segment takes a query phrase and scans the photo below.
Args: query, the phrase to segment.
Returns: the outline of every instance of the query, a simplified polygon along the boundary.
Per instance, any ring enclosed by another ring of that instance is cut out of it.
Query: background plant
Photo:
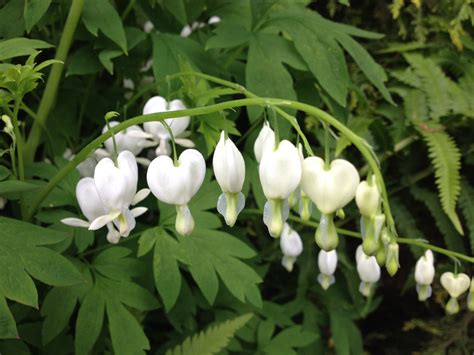
[[[73,190],[80,176],[74,170],[58,183],[31,217],[31,208],[46,184],[69,162],[62,156],[67,147],[76,154],[102,131],[104,113],[115,110],[122,120],[141,114],[144,103],[152,95],[184,99],[189,107],[201,107],[239,97],[243,92],[190,75],[169,79],[177,73],[201,72],[236,82],[258,96],[297,100],[324,109],[369,142],[381,161],[399,236],[423,239],[462,254],[472,255],[474,244],[474,217],[472,175],[472,91],[474,79],[472,60],[472,5],[469,1],[399,2],[374,6],[368,1],[348,6],[348,2],[252,1],[113,1],[104,0],[40,1],[0,1],[0,107],[13,120],[14,136],[3,134],[1,140],[0,196],[9,200],[0,221],[0,264],[5,271],[0,274],[0,338],[22,338],[0,341],[1,353],[40,352],[139,352],[151,347],[154,352],[196,353],[194,346],[206,353],[224,351],[242,353],[319,353],[329,350],[339,353],[360,353],[364,347],[375,352],[393,345],[395,335],[398,349],[472,350],[472,314],[464,312],[458,317],[444,317],[440,305],[432,301],[422,308],[417,304],[411,267],[424,249],[402,248],[400,273],[393,279],[386,277],[375,297],[366,301],[358,292],[358,278],[352,258],[358,241],[342,237],[337,283],[325,293],[317,283],[316,251],[312,230],[294,216],[292,225],[305,240],[305,250],[291,275],[280,266],[280,251],[260,220],[264,200],[252,148],[265,111],[258,106],[197,115],[191,122],[192,138],[200,151],[210,156],[222,130],[241,136],[237,141],[244,154],[248,172],[244,192],[249,199],[236,227],[225,229],[214,208],[220,191],[209,170],[202,189],[190,205],[199,227],[190,239],[174,235],[173,209],[150,198],[145,201],[151,212],[140,220],[134,234],[117,246],[107,245],[104,234],[66,227],[58,220],[79,214]],[[315,118],[300,112],[296,115],[316,155],[324,155],[324,130]],[[365,162],[344,136],[330,144],[336,155],[344,155],[367,173]],[[187,39],[178,35],[184,26],[195,21],[206,23],[211,16],[219,16],[222,22],[197,29]],[[358,213],[352,205],[340,227],[358,230]],[[296,138],[289,125],[280,120],[280,135]],[[437,270],[452,269],[451,259],[438,257]],[[442,288],[435,288],[435,298],[444,303]],[[469,262],[458,267],[469,272]]]

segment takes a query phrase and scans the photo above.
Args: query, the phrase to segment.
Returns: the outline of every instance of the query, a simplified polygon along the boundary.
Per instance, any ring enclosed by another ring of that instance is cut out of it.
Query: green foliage
[[[217,324],[212,325],[207,329],[185,339],[183,343],[166,352],[166,355],[183,355],[192,354],[198,355],[217,354],[226,347],[230,340],[240,328],[241,328],[252,318],[253,314],[246,314]]]
[[[463,180],[461,182],[461,191],[459,201],[459,203],[463,213],[469,233],[470,245],[471,249],[471,253],[474,253],[474,189],[467,181]]]
[[[443,209],[452,222],[458,232],[462,235],[463,231],[460,221],[455,211],[457,202],[460,192],[460,171],[461,165],[460,163],[461,155],[453,139],[445,132],[441,130],[441,127],[433,126],[426,130],[420,129],[420,132],[428,146],[430,158],[435,169],[436,182],[438,189],[441,202]]]

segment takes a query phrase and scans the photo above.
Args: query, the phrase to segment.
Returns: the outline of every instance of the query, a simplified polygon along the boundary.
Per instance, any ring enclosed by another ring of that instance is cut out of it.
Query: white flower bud
[[[334,273],[336,269],[338,260],[337,254],[336,250],[332,250],[328,252],[324,250],[320,250],[318,257],[318,265],[320,272],[318,276],[318,281],[324,290],[328,289],[335,281]]]
[[[285,223],[280,239],[280,247],[283,254],[282,263],[289,273],[293,270],[293,266],[296,259],[303,251],[303,243],[299,234],[295,231],[286,223]]]
[[[153,145],[153,143],[146,139],[152,138],[152,136],[143,131],[139,126],[135,125],[130,127],[125,130],[115,134],[115,140],[118,152],[119,153],[127,150],[136,156],[146,147]],[[109,137],[104,143],[106,148],[109,153],[114,153],[113,139]],[[110,121],[109,123],[112,128],[116,126],[120,123],[116,121]],[[107,125],[103,127],[102,134],[108,131]]]
[[[468,275],[464,273],[460,273],[456,275],[451,272],[446,272],[441,275],[440,281],[442,286],[448,293],[452,298],[457,298],[464,293],[469,289],[471,280]]]
[[[426,250],[425,254],[421,257],[418,260],[415,267],[415,275],[414,275],[416,283],[422,285],[431,285],[433,281],[435,274],[434,262],[434,258],[433,254],[431,250]]]
[[[373,285],[380,279],[381,271],[380,267],[378,264],[375,256],[367,256],[363,251],[362,244],[357,249],[356,253],[356,257],[357,269],[361,282],[359,290],[364,296],[368,297],[372,294]]]
[[[260,162],[264,153],[268,150],[273,150],[275,143],[275,134],[273,130],[269,126],[268,122],[265,122],[254,144],[254,151],[257,162]]]
[[[369,217],[376,214],[380,203],[380,193],[375,183],[375,177],[372,180],[372,186],[366,181],[362,181],[358,186],[356,192],[355,199],[361,215]]]
[[[331,162],[329,170],[326,170],[324,161],[318,157],[307,157],[303,163],[303,170],[301,182],[301,187],[306,194],[313,202],[321,213],[328,214],[332,214],[349,203],[354,197],[360,179],[357,171],[351,163],[342,159],[337,159]]]

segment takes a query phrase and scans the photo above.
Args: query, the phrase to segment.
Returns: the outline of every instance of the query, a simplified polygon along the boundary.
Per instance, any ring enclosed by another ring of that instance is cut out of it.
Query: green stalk
[[[19,110],[22,99],[17,97],[15,99],[13,112],[12,117],[12,123],[14,128],[16,152],[14,150],[13,154],[16,154],[18,159],[18,174],[21,181],[25,181],[24,166],[23,143],[23,137],[21,133],[19,128],[18,117]]]
[[[330,148],[329,143],[330,145],[329,134],[329,128],[326,123],[325,125],[324,123],[324,129],[325,133],[324,138],[324,150],[325,154],[324,158],[325,164],[325,170],[329,170],[331,161],[330,158]]]
[[[25,159],[26,163],[30,163],[34,161],[35,154],[41,138],[42,130],[53,107],[64,67],[64,64],[57,63],[52,65],[51,71],[49,75],[43,95],[39,105],[37,117],[34,121],[25,146]],[[65,26],[57,49],[55,59],[64,63],[67,57],[80,16],[81,16],[84,0],[73,0],[66,20]]]

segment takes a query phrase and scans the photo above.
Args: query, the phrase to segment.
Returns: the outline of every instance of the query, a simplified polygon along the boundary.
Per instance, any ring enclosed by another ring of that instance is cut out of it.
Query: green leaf
[[[369,127],[373,122],[373,120],[369,118],[359,117],[351,117],[347,123],[347,127],[351,129],[355,133],[360,136],[362,136],[368,131]],[[340,155],[346,148],[352,144],[345,135],[341,135],[337,141],[335,153],[336,157]]]
[[[0,294],[11,300],[30,306],[37,307],[37,294],[35,286],[28,273],[46,283],[53,285],[70,285],[81,281],[80,275],[75,268],[60,254],[40,246],[56,244],[65,240],[69,236],[65,234],[9,218],[0,217],[0,268],[4,271],[0,272]]]
[[[67,69],[66,76],[77,75],[83,75],[96,73],[101,70],[101,63],[99,59],[98,60],[98,55],[94,52],[93,48],[87,46],[79,49],[72,54],[67,62]]]
[[[431,125],[428,129],[418,129],[428,146],[430,158],[435,169],[436,185],[437,185],[442,206],[444,211],[450,219],[457,231],[462,235],[464,234],[460,221],[456,213],[456,205],[460,190],[460,182],[461,154],[454,140],[439,126],[435,125]]]
[[[35,184],[17,180],[7,180],[5,181],[1,181],[0,184],[0,195],[11,194],[15,194],[28,191],[32,191],[42,187]]]
[[[127,53],[127,41],[123,25],[120,17],[115,8],[110,3],[108,0],[85,0],[84,5],[82,18],[85,25],[89,32],[95,36],[99,35],[97,30],[101,30],[104,34],[106,36],[114,42],[122,49],[124,53]]]
[[[29,33],[33,27],[42,17],[46,12],[51,4],[52,0],[25,0],[24,17],[25,22],[26,30]]]
[[[101,293],[96,286],[89,292],[88,292],[82,301],[78,314],[76,323],[75,344],[75,354],[89,354],[93,348],[94,345],[101,332],[105,307],[105,301]]]
[[[0,181],[5,180],[7,177],[11,175],[11,171],[5,167],[0,165]]]
[[[293,79],[282,63],[279,53],[275,51],[275,48],[272,44],[275,39],[275,35],[262,33],[252,35],[249,49],[245,75],[246,79],[246,87],[251,91],[261,97],[272,97],[288,99],[296,99],[296,94],[293,85]],[[263,108],[250,107],[248,110],[251,121],[255,121],[261,113]]]
[[[21,56],[28,56],[37,53],[37,49],[49,48],[53,46],[46,42],[40,40],[25,38],[12,38],[4,41],[0,41],[0,61]]]
[[[347,68],[343,52],[334,38],[334,33],[330,33],[331,29],[327,24],[329,21],[321,22],[321,17],[310,10],[295,8],[275,13],[267,24],[267,26],[275,26],[280,28],[288,33],[294,42],[296,48],[323,89],[340,105],[345,107],[348,89],[349,79]]]
[[[7,303],[4,297],[0,293],[0,339],[18,338],[18,332],[16,326],[15,320],[11,312],[8,307]]]
[[[123,53],[120,51],[115,50],[111,50],[105,49],[107,50],[102,50],[99,54],[99,59],[102,64],[111,75],[113,75],[113,64],[112,59],[118,57]]]
[[[48,344],[53,339],[66,327],[75,308],[77,301],[77,296],[72,288],[68,287],[64,288],[54,288],[49,291],[45,298],[41,309],[41,313],[45,318],[42,329],[43,344]]]
[[[153,233],[155,236],[155,245],[153,263],[153,271],[156,288],[162,299],[166,310],[169,311],[174,305],[178,297],[181,286],[181,277],[178,266],[177,260],[179,257],[179,243],[175,240],[161,228],[154,228],[146,231],[144,234],[149,233]]]
[[[378,64],[374,60],[366,50],[357,42],[347,35],[343,34],[336,35],[337,40],[351,56],[366,76],[374,85],[388,102],[395,104],[392,99],[390,94],[386,88],[385,83],[388,79],[384,69]]]
[[[297,326],[292,326],[285,329],[272,338],[270,342],[262,350],[267,354],[296,354],[295,349],[301,348],[309,345],[315,341],[319,337],[315,333],[303,330],[302,326],[296,325]]]
[[[207,329],[185,339],[183,343],[166,352],[166,355],[186,355],[190,354],[197,355],[207,355],[216,354],[223,350],[237,331],[241,328],[252,318],[253,314],[245,314],[243,315],[211,326]]]
[[[159,0],[159,3],[167,10],[183,25],[189,24],[188,23],[188,22],[184,0]]]
[[[115,354],[122,354],[126,355],[131,354],[145,354],[144,350],[149,350],[150,348],[149,342],[136,318],[118,302],[111,300],[113,301],[107,301],[107,315],[109,322],[110,333]]]
[[[349,316],[341,311],[332,309],[330,312],[330,324],[332,336],[334,340],[335,348],[338,355],[362,354],[363,352],[362,337],[357,327]]]
[[[210,49],[219,48],[230,48],[245,44],[250,40],[251,34],[246,28],[239,24],[234,24],[232,23],[228,24],[224,23],[219,26],[213,31],[215,35],[209,38],[206,43],[206,50]]]

